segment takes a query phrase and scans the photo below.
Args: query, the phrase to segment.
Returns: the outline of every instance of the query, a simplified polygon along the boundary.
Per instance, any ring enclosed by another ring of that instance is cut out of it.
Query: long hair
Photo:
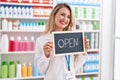
[[[67,4],[65,3],[60,3],[56,5],[52,11],[49,17],[49,19],[47,23],[45,32],[43,33],[47,34],[45,33],[50,33],[54,30],[56,26],[55,25],[55,16],[58,11],[62,8],[65,7],[69,9],[70,13],[70,21],[67,27],[64,28],[63,31],[72,31],[75,27],[75,21],[71,7]]]

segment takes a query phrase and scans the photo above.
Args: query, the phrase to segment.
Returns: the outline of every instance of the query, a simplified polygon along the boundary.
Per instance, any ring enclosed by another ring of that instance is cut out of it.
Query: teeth
[[[67,24],[65,22],[61,21],[62,24]]]

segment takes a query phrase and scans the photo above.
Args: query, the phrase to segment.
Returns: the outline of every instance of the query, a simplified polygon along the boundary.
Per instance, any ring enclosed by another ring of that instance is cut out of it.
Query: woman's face
[[[66,27],[67,27],[70,21],[70,12],[68,8],[64,7],[63,7],[56,13],[55,18],[55,31],[61,31]]]

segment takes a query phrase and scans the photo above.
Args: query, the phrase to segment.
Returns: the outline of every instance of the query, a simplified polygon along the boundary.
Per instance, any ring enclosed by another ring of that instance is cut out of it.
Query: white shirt
[[[68,64],[67,64],[65,56],[60,56],[54,57],[51,53],[50,58],[46,58],[46,56],[44,54],[43,47],[46,42],[51,39],[52,41],[52,36],[51,34],[47,34],[45,35],[41,35],[41,36],[37,38],[36,42],[35,51],[35,57],[34,62],[35,66],[37,69],[39,73],[44,73],[45,75],[45,76],[44,80],[66,80],[65,78],[68,71]],[[81,65],[82,67],[84,63],[87,57],[88,56],[79,55],[76,61],[74,61],[74,55],[71,55],[70,58],[70,72],[73,74],[74,78],[73,80],[77,80],[75,78],[75,71],[80,69]]]

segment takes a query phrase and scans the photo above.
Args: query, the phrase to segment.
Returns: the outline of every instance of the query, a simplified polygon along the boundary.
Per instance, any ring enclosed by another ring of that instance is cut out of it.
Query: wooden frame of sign
[[[53,54],[56,56],[65,55],[76,54],[85,53],[84,38],[84,33],[81,31],[62,31],[60,32],[52,32],[53,40]]]

